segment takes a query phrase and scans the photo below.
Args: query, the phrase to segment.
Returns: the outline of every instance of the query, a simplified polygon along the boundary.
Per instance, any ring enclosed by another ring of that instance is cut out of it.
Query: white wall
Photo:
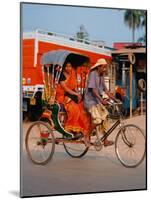
[[[0,198],[6,200],[17,199],[16,193],[17,194],[19,190],[19,136],[20,132],[19,130],[20,126],[19,125],[20,121],[19,116],[20,111],[19,108],[19,64],[19,1],[15,0],[7,0],[1,1],[0,10],[0,22],[1,26],[0,39],[0,57],[1,61],[0,68],[0,89],[1,93],[0,104],[0,151],[1,155],[0,170]],[[107,200],[116,200],[119,198],[124,200],[129,199],[137,199],[138,200],[147,199],[151,193],[151,180],[150,182],[151,172],[150,156],[151,148],[151,135],[148,131],[148,147],[149,145],[148,154],[149,159],[148,166],[148,191],[135,192],[113,193],[106,193],[86,195],[65,196],[57,197],[47,197],[47,199],[63,200],[67,200],[72,198],[72,200],[76,199],[80,200],[84,199]],[[144,9],[148,9],[148,33],[151,33],[149,24],[151,24],[151,4],[148,4],[149,0],[137,1],[139,0],[105,0],[78,0],[74,1],[68,0],[48,0],[44,3],[59,3],[77,5],[85,5],[94,6],[109,7],[132,8]],[[150,70],[151,62],[150,58],[148,58],[148,84],[151,79],[151,74]],[[149,36],[148,39],[148,55],[150,55],[151,43]],[[150,88],[148,86],[148,102],[150,102],[151,95]],[[148,117],[150,120],[150,113],[148,112]],[[148,111],[150,110],[150,105],[148,105]],[[35,200],[42,198],[34,198]],[[148,122],[149,129],[151,128]],[[30,2],[37,2],[33,0]],[[39,0],[38,2],[43,2]]]

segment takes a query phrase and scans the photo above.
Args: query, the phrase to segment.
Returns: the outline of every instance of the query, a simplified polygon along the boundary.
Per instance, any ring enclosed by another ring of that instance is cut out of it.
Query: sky
[[[22,4],[21,14],[22,30],[23,32],[28,31],[33,31],[37,29],[41,29],[62,34],[73,36],[79,31],[80,25],[84,25],[85,28],[89,35],[89,40],[101,40],[105,41],[106,46],[112,47],[114,42],[132,42],[132,31],[125,25],[124,20],[124,15],[125,9],[118,9],[90,7],[82,7],[54,5],[48,4],[49,5],[43,4]],[[136,37],[135,35],[136,40],[144,35],[144,28],[140,28],[136,30]]]

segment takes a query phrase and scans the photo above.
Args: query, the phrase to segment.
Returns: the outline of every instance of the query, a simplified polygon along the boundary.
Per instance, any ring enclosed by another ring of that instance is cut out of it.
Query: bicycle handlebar
[[[124,104],[119,100],[116,101],[118,102],[116,102],[112,100],[108,99],[106,100],[108,104],[112,106],[120,105]]]

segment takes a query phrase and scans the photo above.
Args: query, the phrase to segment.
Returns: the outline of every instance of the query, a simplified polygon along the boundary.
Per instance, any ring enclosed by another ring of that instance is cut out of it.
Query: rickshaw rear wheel
[[[55,140],[53,132],[48,124],[44,122],[40,121],[36,121],[31,124],[27,131],[26,137],[25,139],[25,143],[28,156],[32,162],[36,164],[43,165],[47,163],[52,159],[55,149]]]
[[[51,126],[52,126],[52,122],[47,118],[42,117],[38,120],[44,122]]]
[[[87,152],[89,149],[89,147],[86,147],[84,143],[85,142],[80,141],[82,142],[78,141],[79,142],[74,141],[76,142],[70,141],[72,142],[68,141],[67,144],[65,141],[63,144],[64,147],[66,152],[67,152],[68,155],[74,158],[80,158],[84,156]]]

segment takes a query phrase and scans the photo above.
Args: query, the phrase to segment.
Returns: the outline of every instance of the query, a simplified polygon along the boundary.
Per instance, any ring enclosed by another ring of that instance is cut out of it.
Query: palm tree
[[[140,11],[141,13],[141,27],[144,27],[145,31],[144,35],[138,39],[138,42],[144,43],[146,46],[146,26],[147,22],[146,15],[147,17],[146,12],[147,11],[142,11],[144,10]]]
[[[141,13],[142,23],[141,24],[144,28],[146,25],[146,18],[147,14],[146,11],[140,11]]]
[[[146,34],[142,36],[143,37],[138,38],[137,42],[139,42],[145,45],[146,45]]]
[[[135,40],[135,31],[137,27],[138,29],[141,25],[141,12],[137,10],[126,10],[124,14],[124,21],[127,26],[129,26],[130,29],[132,29],[132,41],[134,44]]]

